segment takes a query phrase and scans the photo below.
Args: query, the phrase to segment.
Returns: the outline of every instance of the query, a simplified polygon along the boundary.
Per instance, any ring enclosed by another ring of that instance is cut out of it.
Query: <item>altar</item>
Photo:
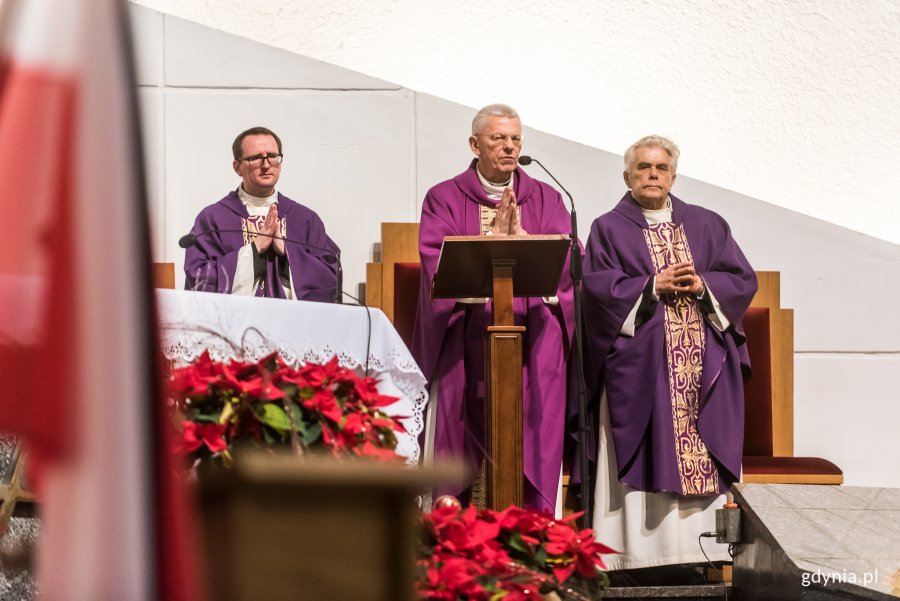
[[[340,365],[377,378],[379,392],[400,399],[385,410],[393,416],[407,416],[401,421],[408,432],[398,436],[397,453],[405,457],[408,464],[417,464],[419,456],[418,436],[424,425],[423,413],[427,400],[425,379],[402,339],[381,310],[366,307],[187,291],[159,289],[157,293],[162,348],[165,357],[180,365],[187,364],[206,351],[217,361],[231,360],[254,361],[277,351],[286,363],[295,366],[310,363],[324,363],[337,355]]]

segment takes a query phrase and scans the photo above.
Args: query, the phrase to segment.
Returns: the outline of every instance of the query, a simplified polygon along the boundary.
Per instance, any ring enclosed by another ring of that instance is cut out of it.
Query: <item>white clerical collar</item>
[[[484,177],[476,165],[476,172],[482,187],[489,198],[493,200],[497,200],[501,199],[505,189],[514,185],[514,173],[511,173],[509,180],[505,183],[497,183],[491,182]]]
[[[667,196],[665,208],[654,210],[641,207],[641,210],[648,224],[652,225],[660,223],[672,222],[672,209],[670,197]]]
[[[241,184],[237,191],[240,200],[246,205],[252,206],[257,208],[261,207],[265,207],[275,203],[277,200],[277,191],[273,191],[271,195],[267,197],[258,197],[251,195],[245,191]]]

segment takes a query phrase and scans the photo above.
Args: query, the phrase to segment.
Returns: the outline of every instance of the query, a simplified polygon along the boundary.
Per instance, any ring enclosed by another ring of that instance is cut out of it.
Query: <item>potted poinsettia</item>
[[[397,434],[406,431],[397,416],[390,416],[383,410],[398,399],[378,393],[376,378],[358,376],[354,371],[340,366],[336,357],[323,365],[310,364],[297,368],[290,367],[276,354],[269,355],[256,362],[215,362],[205,353],[189,365],[172,370],[170,388],[175,408],[181,419],[181,433],[176,450],[187,455],[195,463],[232,465],[234,447],[242,445],[270,448],[291,447],[299,454],[312,450],[328,450],[335,458],[370,457],[385,461],[403,460],[396,454]]]
[[[587,529],[579,530],[573,525],[580,513],[558,521],[549,515],[512,506],[503,511],[479,510],[471,506],[464,510],[457,505],[440,506],[422,517],[422,538],[419,551],[417,588],[419,598],[432,600],[541,601],[551,598],[578,600],[595,599],[609,583],[601,555],[616,552],[597,541],[594,531]]]

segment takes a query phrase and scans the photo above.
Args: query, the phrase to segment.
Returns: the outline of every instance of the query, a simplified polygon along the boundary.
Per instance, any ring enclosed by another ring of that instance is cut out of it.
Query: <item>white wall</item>
[[[423,193],[432,185],[461,171],[472,157],[466,144],[473,108],[253,42],[145,8],[133,6],[157,260],[175,261],[180,270],[184,254],[175,243],[190,227],[197,212],[239,183],[231,168],[230,144],[235,133],[253,124],[271,125],[284,139],[286,156],[280,190],[317,210],[343,251],[346,291],[362,280],[382,221],[417,221]],[[900,294],[900,246],[868,236],[695,179],[681,172],[674,193],[718,212],[727,219],[756,269],[782,271],[782,305],[796,309],[796,380],[795,419],[796,453],[824,456],[844,468],[847,484],[900,486],[900,471],[893,466],[900,449],[895,432],[900,419],[897,376],[900,372],[900,313],[893,307]],[[621,156],[527,127],[526,152],[540,158],[567,187],[576,199],[582,240],[587,235],[592,218],[610,209],[623,193]],[[533,166],[530,173],[546,180]]]
[[[900,82],[900,3],[896,0],[755,0],[741,3],[718,0],[617,0],[609,3],[592,0],[523,0],[514,4],[464,0],[393,0],[387,3],[362,0],[134,0],[138,3],[297,53],[396,82],[407,87],[473,107],[504,100],[517,108],[529,124],[557,135],[619,154],[643,133],[670,134],[684,149],[680,173],[890,241],[900,242],[900,188],[883,178],[893,149],[900,137],[900,105],[895,101]]]

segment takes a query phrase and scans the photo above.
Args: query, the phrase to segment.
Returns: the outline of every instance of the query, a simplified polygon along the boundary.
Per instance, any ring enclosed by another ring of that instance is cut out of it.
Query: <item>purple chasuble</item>
[[[756,276],[734,239],[726,222],[719,215],[671,196],[673,222],[648,226],[640,207],[628,192],[612,211],[594,220],[587,245],[584,280],[588,388],[595,398],[605,387],[619,481],[638,490],[672,492],[681,495],[720,494],[739,478],[743,443],[743,381],[750,368],[741,321],[757,289]],[[651,307],[649,315],[639,322],[633,337],[620,335],[621,328],[652,276],[673,263],[690,259],[731,324],[723,333],[715,327],[690,295],[667,295]]]
[[[439,382],[434,455],[462,457],[475,475],[481,465],[485,438],[484,425],[485,376],[484,371],[484,338],[487,326],[492,324],[492,304],[463,304],[450,299],[431,299],[431,288],[444,236],[481,235],[480,206],[496,207],[499,203],[488,198],[478,178],[474,161],[464,173],[431,188],[424,199],[420,227],[421,286],[412,351],[429,383]],[[548,305],[540,298],[514,298],[515,324],[525,326],[523,368],[523,441],[526,484],[525,506],[551,512],[555,507],[562,457],[566,408],[566,364],[574,321],[572,283],[566,264],[557,292],[559,305]],[[533,179],[517,167],[514,178],[514,190],[520,207],[522,227],[530,234],[567,234],[570,226],[570,218],[559,193],[549,185]],[[464,487],[438,491],[459,496]]]
[[[322,222],[316,212],[278,193],[279,234],[284,237],[285,255],[280,256],[271,249],[262,255],[266,262],[266,272],[256,295],[261,296],[285,298],[286,294],[280,278],[286,260],[293,282],[295,299],[302,300],[333,302],[337,291],[337,273],[340,251],[337,245],[327,235]],[[264,218],[251,217],[234,190],[223,199],[203,209],[198,216],[190,233],[196,236],[197,244],[185,250],[185,289],[224,293],[231,293],[237,264],[238,254],[242,247],[252,242]]]

